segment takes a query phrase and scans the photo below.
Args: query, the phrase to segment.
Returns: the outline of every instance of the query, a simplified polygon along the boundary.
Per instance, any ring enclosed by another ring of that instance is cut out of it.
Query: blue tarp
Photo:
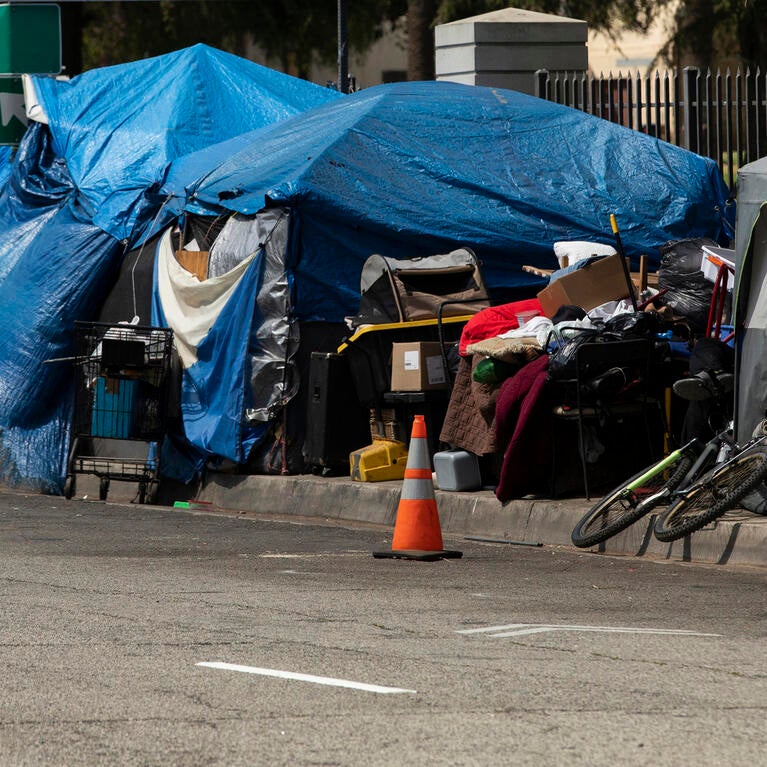
[[[8,146],[0,146],[0,190],[10,174],[12,154],[12,148]]]
[[[71,410],[72,365],[43,363],[46,359],[70,356],[74,321],[95,319],[116,276],[121,258],[158,214],[157,198],[146,194],[159,181],[167,164],[177,157],[271,123],[340,96],[337,92],[302,81],[201,44],[168,55],[88,72],[69,81],[32,77],[38,101],[49,124],[31,123],[15,157],[9,178],[0,187],[0,462],[0,481],[51,491],[58,490],[64,477]]]
[[[287,75],[201,44],[172,53],[127,64],[91,70],[67,82],[47,77],[32,78],[38,99],[49,119],[54,154],[65,159],[82,205],[92,212],[93,223],[119,239],[134,237],[136,224],[153,211],[142,210],[142,194],[156,182],[165,165],[173,159],[278,121],[338,97],[342,94]]]
[[[659,246],[672,239],[707,236],[721,241],[727,237],[723,223],[728,191],[715,162],[640,133],[563,106],[512,91],[438,82],[417,82],[372,87],[238,139],[180,159],[171,165],[162,191],[174,194],[174,209],[209,214],[224,209],[251,214],[268,204],[289,206],[297,220],[295,278],[297,315],[304,320],[340,320],[358,309],[360,268],[371,253],[403,258],[443,253],[464,245],[477,251],[489,287],[498,294],[536,284],[536,278],[521,270],[522,264],[555,269],[553,242],[560,240],[586,240],[615,244],[609,216],[615,213],[626,253],[635,261],[645,253],[652,267],[659,265]]]

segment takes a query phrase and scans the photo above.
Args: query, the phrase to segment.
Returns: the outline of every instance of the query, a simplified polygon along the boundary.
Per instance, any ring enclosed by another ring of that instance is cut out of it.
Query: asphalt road
[[[9,765],[589,765],[764,765],[767,746],[764,723],[767,698],[765,571],[672,564],[583,553],[567,548],[515,546],[446,539],[446,546],[464,551],[463,559],[423,562],[372,558],[371,550],[390,547],[390,531],[297,524],[293,522],[196,514],[163,509],[0,493],[0,648],[3,684],[0,705],[0,765]]]

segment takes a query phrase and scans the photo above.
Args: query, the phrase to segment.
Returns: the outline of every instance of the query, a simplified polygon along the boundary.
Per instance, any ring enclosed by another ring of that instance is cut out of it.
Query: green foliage
[[[82,2],[82,33],[83,69],[87,69],[165,53],[200,42],[243,55],[249,38],[286,72],[305,77],[312,62],[331,64],[338,60],[338,4],[329,0],[272,0],[264,4],[247,0],[159,0],[151,1]],[[764,70],[767,63],[767,0],[679,0],[673,26],[661,57],[671,63],[692,63],[700,66],[743,65]],[[381,35],[386,23],[404,15],[410,7],[409,21],[411,38],[427,39],[433,25],[508,7],[508,0],[436,0],[436,16],[430,20],[424,17],[425,0],[347,0],[350,49],[364,52]],[[672,0],[515,0],[513,7],[583,19],[593,28],[612,36],[624,30],[645,32]]]
[[[513,3],[513,7],[523,9],[587,20],[589,27],[610,33],[618,28],[642,32],[647,30],[661,8],[668,4],[668,0],[613,0],[609,2],[602,0],[519,0]],[[440,4],[438,18],[441,23],[509,7],[509,3],[502,0],[443,0]]]
[[[337,61],[338,41],[337,4],[328,0],[273,0],[267,3],[256,3],[251,0],[198,0],[191,2],[164,0],[157,2],[115,2],[84,3],[82,39],[84,70],[165,53],[197,43],[205,43],[233,53],[244,54],[248,37],[285,71],[305,77],[312,61],[331,63]],[[381,35],[386,21],[395,19],[406,11],[406,0],[357,0],[348,11],[349,44],[353,49],[365,50]]]

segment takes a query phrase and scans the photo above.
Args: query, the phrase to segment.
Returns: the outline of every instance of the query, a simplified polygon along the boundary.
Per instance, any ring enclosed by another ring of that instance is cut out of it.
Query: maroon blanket
[[[497,498],[503,502],[526,495],[546,492],[550,483],[551,454],[549,405],[545,390],[546,376],[549,358],[545,354],[526,365],[503,383],[496,404],[496,449],[504,451],[503,461],[496,493]]]

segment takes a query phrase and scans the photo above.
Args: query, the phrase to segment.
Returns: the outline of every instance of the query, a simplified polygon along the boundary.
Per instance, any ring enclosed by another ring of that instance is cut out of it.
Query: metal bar
[[[735,177],[737,177],[737,169],[743,161],[744,154],[743,150],[744,138],[742,114],[743,105],[742,88],[742,75],[739,66],[735,75],[734,92],[734,96],[733,111],[736,162]]]
[[[673,126],[674,128],[672,142],[679,146],[680,145],[682,128],[680,112],[681,112],[681,100],[679,79],[677,70],[674,70],[671,75],[673,98],[673,102],[671,106],[673,113]]]
[[[623,126],[625,125],[624,119],[625,101],[625,88],[624,79],[621,72],[619,70],[617,81],[617,123]]]
[[[521,541],[497,538],[488,538],[477,536],[464,536],[465,540],[481,542],[496,543],[525,546],[538,547],[542,547],[543,544],[539,542],[535,542]]]
[[[714,139],[714,158],[721,169],[723,156],[722,149],[722,75],[718,70],[714,78],[715,110],[715,119],[716,127]]]
[[[683,71],[684,75],[683,90],[684,116],[684,146],[689,150],[695,152],[699,151],[698,130],[699,121],[698,116],[698,108],[697,81],[698,69],[694,67],[685,67]]]
[[[545,69],[538,69],[535,74],[535,93],[536,97],[549,100],[548,84],[549,72]]]
[[[732,189],[734,185],[733,160],[732,101],[732,76],[728,67],[725,76],[725,86],[723,110],[724,124],[725,154],[725,158],[723,161],[727,170],[726,178],[729,189]]]
[[[712,137],[714,133],[712,118],[712,74],[710,68],[706,71],[705,82],[705,115],[704,119],[705,141],[705,156],[713,158],[712,145]]]
[[[749,162],[758,158],[761,156],[761,122],[760,99],[760,69],[758,66],[753,74],[753,96],[749,103],[749,116],[746,121],[750,124],[753,122],[752,139],[752,144],[750,149]]]
[[[342,93],[348,93],[348,32],[347,9],[347,0],[338,0],[337,5],[338,39],[338,81],[337,88]]]
[[[663,138],[663,132],[661,119],[660,100],[660,75],[657,69],[655,72],[654,85],[654,108],[655,114],[656,136],[659,138]]]
[[[613,78],[611,72],[608,76],[607,85],[607,119],[612,122],[613,120]]]

